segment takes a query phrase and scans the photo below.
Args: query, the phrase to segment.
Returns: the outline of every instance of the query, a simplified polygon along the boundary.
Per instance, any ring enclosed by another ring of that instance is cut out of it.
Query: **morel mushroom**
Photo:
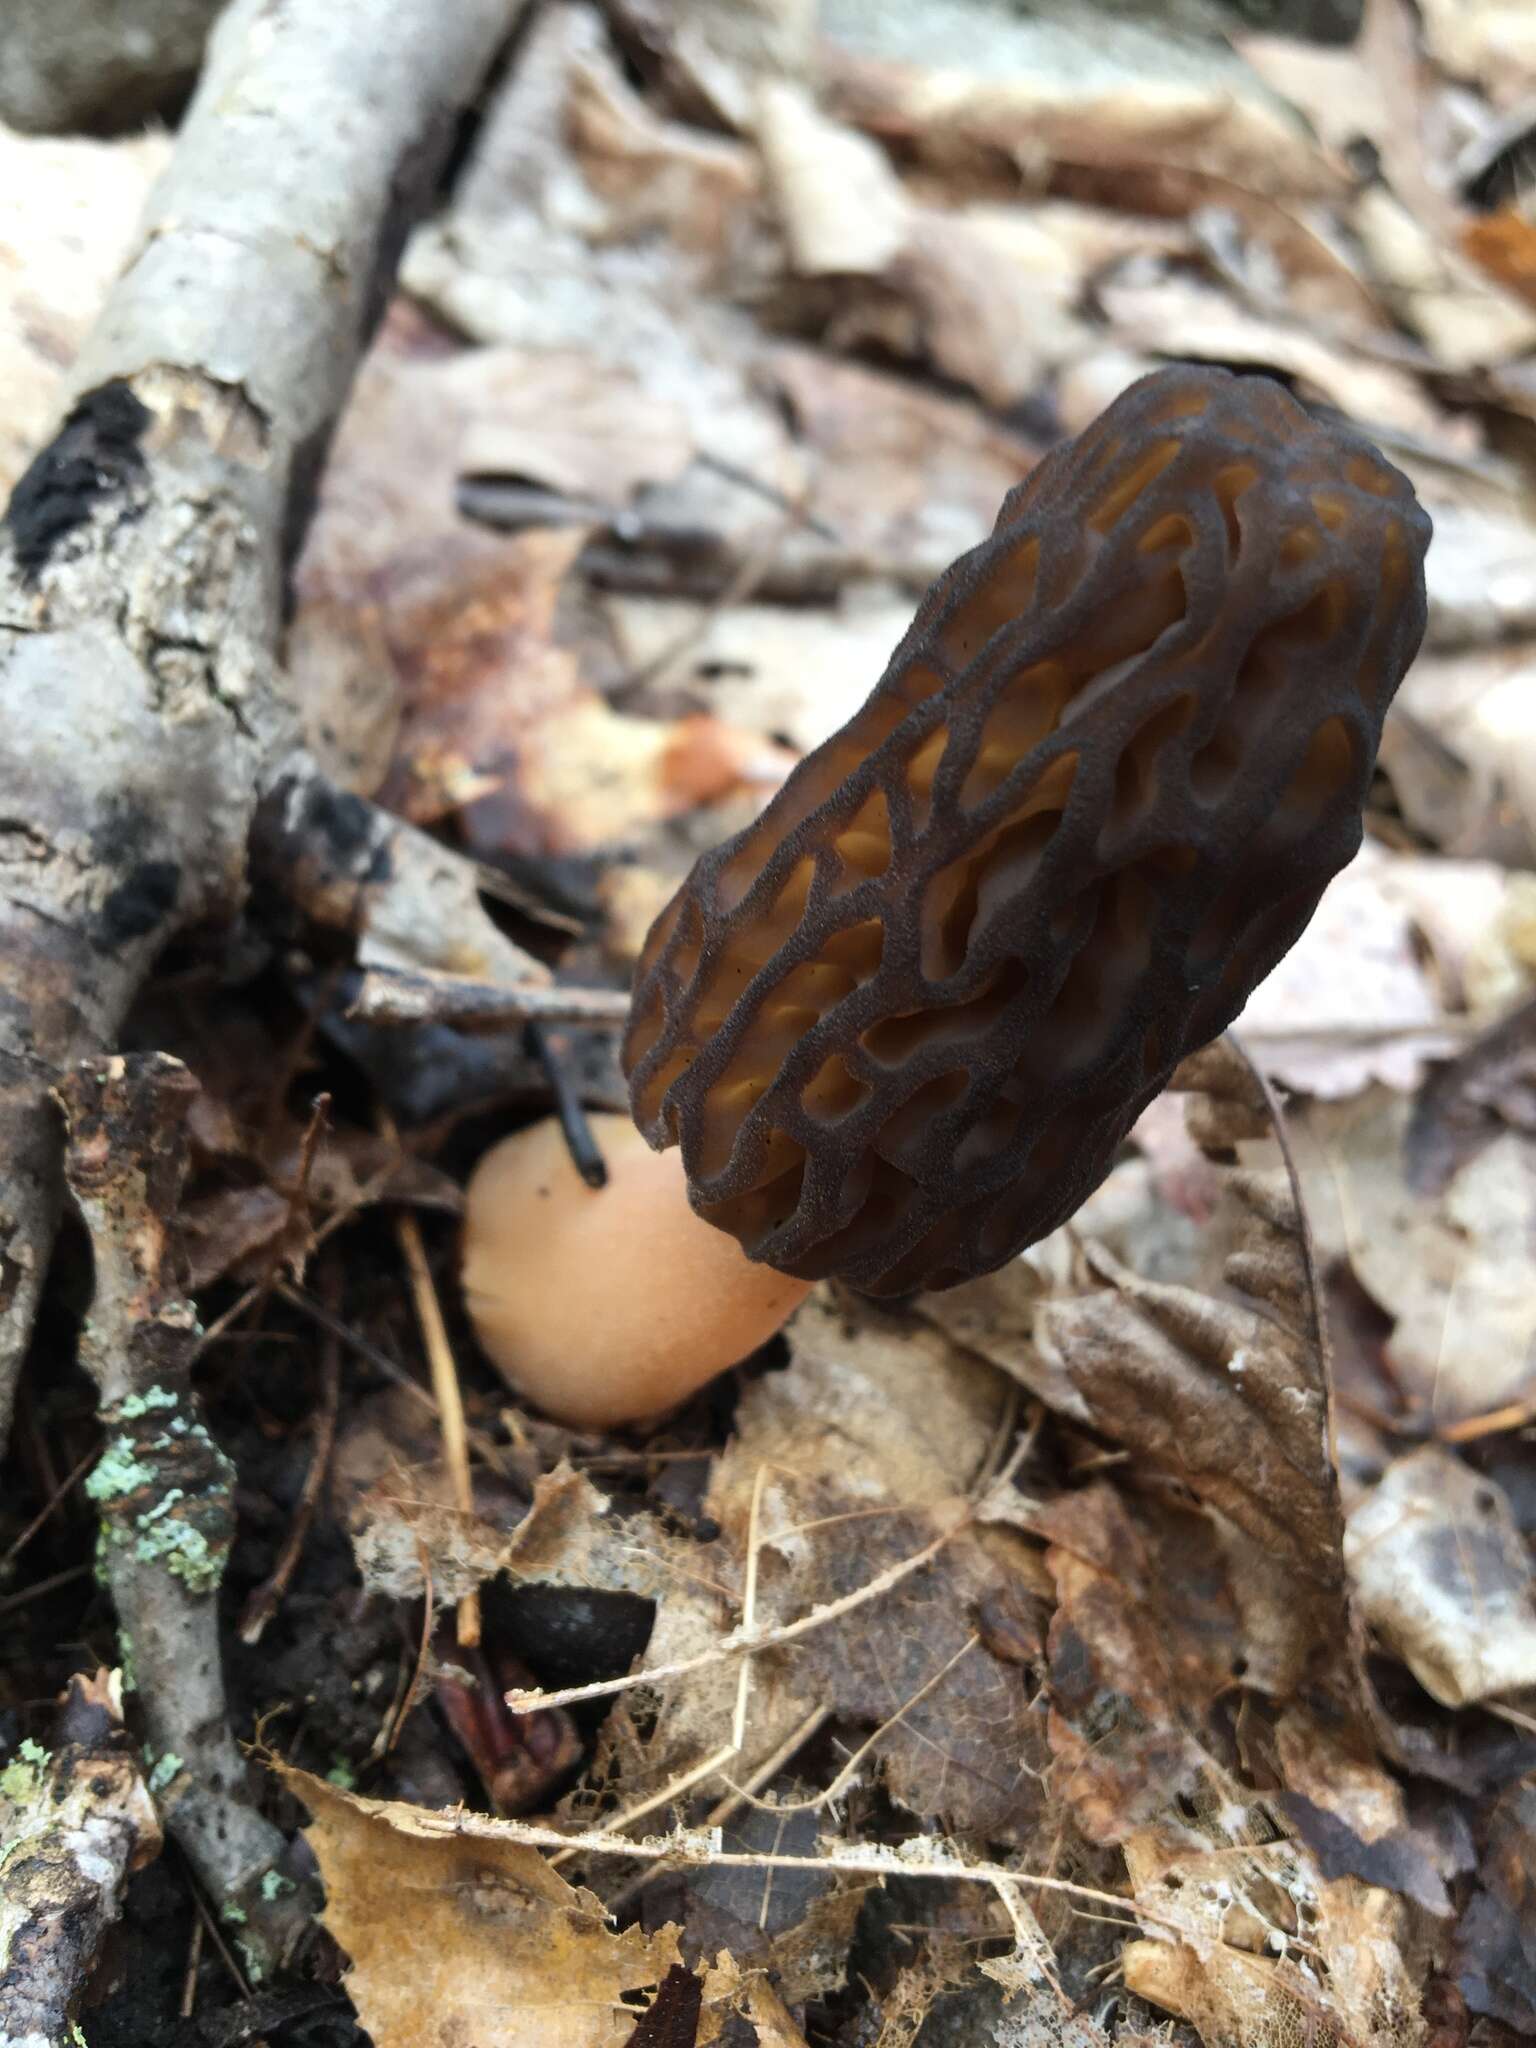
[[[1221,1032],[1306,925],[1327,882],[1354,854],[1384,716],[1425,627],[1423,560],[1431,529],[1408,484],[1364,439],[1313,419],[1274,381],[1178,367],[1141,380],[1007,497],[992,535],[937,580],[866,706],[800,765],[755,823],[701,860],[648,936],[623,1055],[637,1124],[654,1147],[680,1146],[694,1209],[766,1265],[807,1280],[835,1274],[873,1295],[946,1287],[996,1268],[1068,1217],[1108,1172],[1118,1144],[1181,1058]]]

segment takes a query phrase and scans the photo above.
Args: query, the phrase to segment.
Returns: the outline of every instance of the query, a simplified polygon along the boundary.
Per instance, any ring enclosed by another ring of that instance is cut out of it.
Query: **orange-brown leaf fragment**
[[[305,1834],[319,1861],[327,1895],[324,1924],[352,1961],[346,1987],[376,2048],[615,2048],[631,2038],[637,2013],[620,1994],[657,1986],[679,1959],[675,1929],[611,1931],[601,1901],[584,1889],[571,1887],[537,1850],[506,1838],[488,1817],[359,1798],[295,1768],[278,1766],[284,1782],[314,1816]]]

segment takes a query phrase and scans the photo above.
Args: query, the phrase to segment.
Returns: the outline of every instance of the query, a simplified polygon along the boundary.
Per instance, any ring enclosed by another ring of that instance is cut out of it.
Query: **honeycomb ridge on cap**
[[[1181,366],[1141,379],[1006,497],[992,534],[935,581],[865,706],[799,765],[753,825],[701,858],[647,937],[623,1052],[635,1119],[653,1146],[680,1145],[695,1208],[761,1260],[807,1279],[835,1274],[875,1295],[948,1286],[996,1268],[1070,1215],[1106,1174],[1126,1133],[1181,1058],[1220,1033],[1306,925],[1327,882],[1354,854],[1385,711],[1422,638],[1428,521],[1405,478],[1360,436],[1315,420],[1273,380]]]

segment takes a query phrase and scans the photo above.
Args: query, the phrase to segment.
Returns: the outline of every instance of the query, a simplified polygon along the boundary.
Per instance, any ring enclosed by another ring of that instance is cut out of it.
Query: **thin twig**
[[[55,1573],[13,1594],[0,1598],[0,1617],[13,1612],[45,1594],[89,1575],[95,1570],[94,1564],[88,1561]]]
[[[262,1882],[285,1849],[284,1836],[248,1797],[242,1760],[231,1730],[219,1654],[218,1589],[235,1531],[235,1469],[201,1421],[190,1378],[196,1319],[181,1291],[175,1225],[190,1152],[189,1114],[198,1086],[182,1063],[163,1054],[141,1053],[82,1061],[55,1090],[66,1130],[65,1177],[91,1242],[94,1281],[90,1316],[80,1332],[80,1360],[96,1384],[108,1441],[87,1486],[102,1518],[97,1560],[137,1671],[141,1736],[158,1760],[175,1756],[174,1790],[164,1799],[167,1827],[220,1909],[244,1914],[243,1940],[256,1964],[270,1968],[299,1940],[312,1903],[304,1891],[271,1897]]]
[[[1443,1443],[1456,1444],[1476,1441],[1486,1436],[1524,1428],[1536,1419],[1536,1399],[1526,1399],[1508,1403],[1497,1409],[1435,1426],[1435,1434]]]
[[[276,1291],[281,1299],[317,1323],[416,1402],[423,1412],[437,1419],[439,1409],[431,1391],[422,1385],[402,1366],[339,1317],[329,1311],[301,1286],[282,1282]],[[473,1451],[491,1469],[506,1477],[508,1463],[500,1448],[482,1431],[466,1426],[466,1440]]]
[[[435,1601],[430,1559],[425,1543],[418,1537],[417,1550],[423,1585],[423,1619],[415,1660],[404,1692],[397,1696],[381,1745],[376,1743],[373,1761],[380,1761],[391,1752],[401,1733],[406,1719],[414,1707],[422,1687],[435,1625]]]
[[[1253,1078],[1262,1095],[1289,1182],[1310,1303],[1314,1337],[1318,1347],[1328,1419],[1329,1455],[1336,1466],[1337,1458],[1332,1392],[1334,1383],[1332,1349],[1314,1237],[1304,1195],[1302,1179],[1291,1142],[1287,1120],[1273,1085],[1234,1033],[1227,1032],[1228,1041]]]
[[[911,1574],[927,1566],[973,1518],[969,1510],[919,1552],[891,1566],[857,1589],[805,1614],[792,1622],[760,1631],[748,1631],[740,1626],[711,1648],[692,1657],[615,1678],[550,1692],[535,1689],[511,1691],[506,1696],[508,1706],[516,1713],[610,1696],[679,1677],[758,1649],[781,1646],[846,1615],[868,1601],[879,1598]]]
[[[178,2016],[184,2019],[191,2018],[196,2008],[197,1980],[204,1941],[204,1922],[201,1914],[195,1914],[184,1973]]]
[[[229,1947],[203,1895],[202,1889],[188,1864],[188,1880],[196,1914],[207,1938],[211,1940],[234,1984],[241,1999],[250,2000],[251,1987]]]
[[[662,1807],[673,1803],[721,1770],[739,1751],[733,1742],[721,1748],[650,1796],[631,1807],[617,1811],[600,1822],[595,1832],[605,1834],[622,1830]],[[573,1847],[559,1852],[550,1858],[551,1867],[558,1867],[582,1852]]]
[[[741,1789],[732,1789],[705,1813],[702,1825],[705,1829],[721,1828],[744,1804],[743,1792],[756,1793],[768,1785],[830,1718],[830,1709],[817,1705],[759,1765]],[[624,1912],[635,1896],[671,1866],[663,1862],[648,1867],[629,1880],[609,1900],[609,1913],[615,1917]],[[675,1796],[675,1784],[664,1789],[668,1798]]]
[[[1128,1913],[1181,1934],[1188,1932],[1178,1920],[1130,1898],[1067,1880],[1014,1869],[992,1862],[972,1863],[948,1850],[938,1837],[920,1836],[898,1845],[834,1843],[820,1855],[721,1850],[715,1831],[681,1830],[670,1835],[636,1840],[606,1835],[599,1828],[567,1833],[545,1824],[513,1818],[497,1818],[458,1810],[441,1813],[422,1812],[415,1823],[427,1835],[509,1841],[552,1850],[577,1849],[650,1863],[676,1860],[689,1866],[761,1870],[778,1869],[837,1874],[846,1873],[972,1883],[995,1887],[999,1881],[1049,1891]],[[294,1787],[303,1798],[302,1784]]]
[[[742,1630],[750,1634],[756,1626],[757,1589],[761,1538],[761,1510],[768,1472],[767,1462],[759,1462],[754,1477],[749,1513],[746,1562],[740,1624]],[[732,1724],[730,1754],[740,1754],[745,1745],[747,1712],[753,1669],[753,1660],[750,1652],[742,1657]]]
[[[982,1639],[973,1632],[962,1645],[919,1687],[853,1752],[828,1786],[815,1796],[792,1802],[769,1801],[757,1797],[750,1791],[727,1780],[740,1801],[762,1811],[783,1815],[814,1811],[831,1805],[856,1775],[865,1758],[899,1725],[910,1711],[937,1688],[955,1667]]]
[[[446,1469],[451,1483],[455,1506],[466,1515],[473,1515],[474,1508],[465,1420],[456,1366],[417,1220],[413,1212],[403,1209],[395,1217],[396,1233],[409,1278],[418,1322],[430,1367],[433,1391],[439,1411]],[[482,1632],[478,1588],[473,1588],[460,1599],[457,1612],[457,1639],[465,1648],[477,1646]],[[390,1141],[398,1144],[398,1134],[387,1110],[379,1108],[379,1124]]]
[[[534,1021],[612,1029],[622,1027],[629,1015],[629,998],[626,992],[601,988],[543,985],[529,981],[507,986],[454,975],[374,966],[364,974],[346,1014],[349,1019],[379,1026],[447,1025],[464,1032],[498,1032]]]
[[[44,1505],[8,1547],[0,1561],[0,1575],[9,1570],[21,1552],[86,1474],[99,1456],[99,1448],[93,1447],[78,1462],[65,1478],[53,1486]]]
[[[330,1465],[338,1425],[340,1396],[340,1345],[334,1334],[329,1332],[321,1351],[322,1397],[315,1421],[311,1457],[301,1494],[272,1574],[250,1595],[239,1629],[241,1640],[250,1645],[257,1643],[279,1607],[302,1554]],[[334,1292],[335,1275],[330,1278]]]
[[[624,679],[610,695],[614,704],[621,704],[646,688],[659,688],[673,677],[680,666],[703,640],[714,620],[723,612],[748,599],[771,570],[789,537],[804,523],[804,515],[793,511],[768,534],[763,543],[746,556],[722,587],[701,607],[699,615],[666,645]]]

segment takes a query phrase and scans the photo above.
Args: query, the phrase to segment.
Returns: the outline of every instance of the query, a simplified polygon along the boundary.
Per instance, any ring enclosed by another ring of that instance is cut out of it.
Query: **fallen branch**
[[[220,1655],[217,1593],[234,1528],[232,1466],[197,1417],[190,1370],[199,1333],[195,1313],[176,1285],[172,1227],[189,1157],[187,1113],[198,1089],[186,1068],[169,1056],[153,1054],[83,1063],[58,1089],[68,1128],[66,1180],[92,1238],[95,1296],[80,1341],[81,1358],[98,1389],[107,1442],[86,1486],[102,1514],[100,1566],[117,1611],[125,1679],[138,1689],[144,1731],[166,1821],[222,1916],[238,1926],[253,1976],[289,1951],[303,1928],[307,1904],[292,1888],[264,1883],[287,1845],[281,1832],[258,1813],[244,1789],[245,1766],[228,1727]]]
[[[350,1018],[373,1025],[411,1027],[434,1023],[465,1031],[500,1032],[529,1022],[622,1028],[630,1008],[628,992],[592,987],[517,985],[499,985],[455,975],[375,969],[365,975],[347,1011]]]
[[[0,527],[0,690],[8,709],[0,801],[0,1428],[4,1435],[58,1216],[60,1142],[47,1091],[78,1060],[108,1051],[158,952],[180,930],[234,916],[248,888],[248,839],[262,796],[285,788],[313,818],[323,781],[303,753],[302,719],[277,668],[285,560],[303,523],[320,455],[384,296],[409,216],[430,194],[458,115],[510,31],[520,0],[286,0],[232,0],[210,43],[206,68],[130,260],[74,370],[70,415],[18,484]],[[497,977],[519,971],[514,952],[482,916],[483,961],[429,954],[432,963]],[[367,840],[383,831],[360,803],[346,815]],[[411,834],[402,862],[418,873],[429,858]]]
[[[48,1748],[28,1740],[0,1774],[0,1856],[5,1872],[0,1888],[0,2040],[10,2048],[52,2048],[56,2042],[82,2038],[72,2029],[79,1996],[91,1972],[103,1934],[119,1916],[126,1877],[154,1860],[161,1848],[161,1832],[152,1799],[123,1726],[118,1676],[104,1671],[70,1680]]]

